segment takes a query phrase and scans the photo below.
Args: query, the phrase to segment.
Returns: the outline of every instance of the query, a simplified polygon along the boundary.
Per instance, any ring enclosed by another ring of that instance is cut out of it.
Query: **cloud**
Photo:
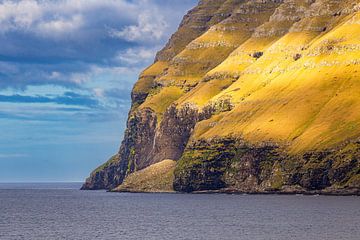
[[[90,107],[95,107],[99,105],[99,103],[95,98],[94,100],[91,96],[81,95],[76,93],[70,92],[66,92],[61,96],[52,97],[40,96],[26,96],[17,94],[13,95],[0,95],[0,102],[13,103],[53,103],[63,105],[83,106]]]
[[[79,82],[72,78],[73,75],[88,72],[91,68],[93,66],[88,64],[79,62],[75,63],[71,61],[67,62],[46,63],[36,62],[25,62],[19,61],[13,60],[15,61],[0,61],[0,90],[6,88],[10,87],[18,89],[25,89],[29,86],[36,85],[48,85],[48,84],[72,87],[78,87]]]
[[[102,98],[100,97],[104,97],[104,89],[100,88],[94,88],[93,91],[95,95],[96,96]]]
[[[23,89],[32,85],[54,84],[65,86],[79,87],[99,74],[94,74],[94,69],[118,74],[120,79],[123,72],[132,72],[136,80],[137,72],[153,61],[155,54],[164,44],[177,27],[183,14],[191,5],[195,4],[196,0],[185,0],[181,1],[167,0],[141,0],[137,1],[129,0],[19,0],[16,1],[0,0],[0,89],[10,87]]]
[[[37,1],[31,0],[25,1],[3,1],[0,5],[0,31],[5,32],[18,29],[23,31],[27,31],[31,27],[35,20],[40,18],[42,15],[42,10],[40,6]]]
[[[80,29],[84,22],[82,15],[75,15],[70,18],[71,19],[60,18],[48,21],[49,22],[43,22],[39,23],[37,27],[39,32],[47,36],[52,37],[62,36],[66,33],[69,33],[74,32],[79,29]]]
[[[129,48],[124,51],[121,51],[116,55],[115,60],[119,61],[120,64],[135,65],[146,62],[146,63],[152,61],[156,53],[159,49],[161,47],[146,48],[142,47],[138,47],[136,48]]]
[[[0,118],[30,120],[38,119],[59,121],[63,119],[102,119],[126,112],[130,104],[130,92],[134,83],[142,69],[153,62],[156,53],[176,29],[183,15],[198,0],[35,0],[0,0]],[[47,96],[46,92],[50,85],[65,89]],[[45,88],[40,93],[35,90]]]
[[[68,31],[72,31],[80,28],[83,22],[81,17],[91,17],[91,12],[97,12],[97,9],[101,9],[112,12],[124,10],[127,12],[134,10],[136,5],[132,4],[125,0],[95,0],[91,1],[81,0],[46,0],[42,1],[38,0],[20,0],[18,1],[7,0],[0,2],[0,31],[4,33],[10,31],[21,31],[29,33],[45,32],[50,34],[52,31],[65,33]]]
[[[152,11],[145,11],[140,13],[138,17],[137,24],[124,27],[122,30],[111,29],[109,32],[110,36],[120,38],[129,41],[134,42],[141,42],[159,40],[164,36],[166,31],[169,26],[162,15],[158,12],[157,8]]]

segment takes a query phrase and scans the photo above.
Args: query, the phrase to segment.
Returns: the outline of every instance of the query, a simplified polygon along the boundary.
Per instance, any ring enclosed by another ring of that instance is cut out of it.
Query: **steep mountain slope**
[[[84,185],[84,189],[116,188],[131,173],[145,168],[165,159],[177,160],[174,183],[175,190],[187,192],[209,190],[252,192],[310,192],[336,194],[360,194],[360,188],[360,40],[360,1],[318,0],[230,0],[226,1],[201,1],[197,7],[186,15],[177,33],[173,35],[166,47],[159,53],[154,64],[143,72],[133,91],[133,105],[129,114],[128,127],[119,153],[108,162],[94,171]]]

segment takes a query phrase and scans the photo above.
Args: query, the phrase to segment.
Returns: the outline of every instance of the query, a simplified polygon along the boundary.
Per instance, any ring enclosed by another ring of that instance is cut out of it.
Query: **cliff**
[[[360,0],[203,0],[185,16],[178,30],[171,38],[165,48],[157,54],[154,64],[142,72],[132,91],[132,103],[124,139],[118,153],[107,162],[92,172],[82,189],[124,189],[123,181],[134,173],[148,168],[166,159],[176,160],[173,182],[173,190],[185,192],[210,191],[265,193],[271,192],[288,193],[360,194]]]

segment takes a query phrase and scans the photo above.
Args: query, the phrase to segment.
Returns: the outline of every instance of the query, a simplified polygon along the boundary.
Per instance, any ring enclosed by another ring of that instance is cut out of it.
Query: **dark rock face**
[[[293,192],[301,192],[338,193],[356,193],[360,186],[359,178],[360,164],[360,143],[354,143],[344,146],[334,151],[312,152],[299,156],[292,156],[287,154],[278,147],[267,143],[260,146],[251,145],[240,139],[231,138],[197,141],[188,146],[179,162],[175,171],[174,190],[185,192],[216,190],[224,190],[253,193],[258,192],[282,192],[286,193]]]
[[[144,168],[150,165],[150,161],[148,157],[153,145],[152,141],[153,141],[155,134],[157,119],[156,115],[149,109],[145,109],[141,111],[137,111],[129,118],[123,142],[116,158],[111,160],[100,168],[96,169],[86,181],[82,189],[111,189],[117,187],[124,179],[127,175],[133,172]]]
[[[189,192],[205,190],[214,190],[226,187],[226,184],[223,178],[224,173],[229,164],[230,160],[235,157],[234,141],[213,141],[212,142],[202,141],[196,142],[188,147],[179,161],[175,173],[174,190],[182,192]]]
[[[114,183],[118,182],[119,172],[120,171],[121,171],[120,167],[118,164],[119,160],[119,156],[118,154],[114,156],[105,164],[107,166],[100,166],[99,169],[95,170],[82,186],[81,190],[87,190],[92,189],[90,190],[110,189],[114,184]]]
[[[134,116],[132,116],[129,122],[128,131],[127,131],[129,136],[124,138],[124,149],[127,149],[128,153],[123,158],[125,162],[126,157],[128,160],[128,167],[127,172],[129,173],[147,167],[149,164],[148,153],[151,151],[156,130],[157,118],[155,113],[150,109],[144,109],[144,110],[136,112]]]
[[[112,159],[101,168],[94,171],[86,181],[82,189],[111,189],[117,187],[124,179],[127,175],[135,171],[143,169],[153,164],[161,161],[165,159],[169,159],[178,160],[181,156],[191,135],[194,127],[198,120],[198,112],[190,106],[186,106],[177,110],[176,105],[172,105],[166,112],[158,130],[157,127],[157,118],[155,113],[150,109],[143,109],[137,111],[129,118],[126,133],[119,152],[116,159]]]
[[[171,105],[165,113],[159,129],[155,137],[153,150],[150,155],[151,160],[152,158],[152,163],[156,163],[161,161],[165,159],[169,159],[178,160],[181,156],[192,133],[193,129],[198,121],[198,114],[197,110],[188,105],[181,108],[177,109],[176,105]]]
[[[142,104],[146,99],[149,93],[147,92],[138,92],[132,91],[131,95],[132,103],[133,106]],[[153,79],[156,77],[150,77]]]
[[[222,139],[214,139],[210,141],[203,140],[190,144],[185,151],[177,166],[175,173],[175,177],[174,186],[175,190],[187,192],[209,190],[214,190],[231,187],[246,192],[256,189],[266,174],[266,169],[261,167],[263,163],[271,161],[270,155],[272,156],[277,155],[275,146],[263,146],[259,147],[249,146],[243,141],[231,138],[224,138]]]
[[[254,52],[252,56],[256,59],[258,59],[263,56],[263,52],[255,52],[255,54]]]

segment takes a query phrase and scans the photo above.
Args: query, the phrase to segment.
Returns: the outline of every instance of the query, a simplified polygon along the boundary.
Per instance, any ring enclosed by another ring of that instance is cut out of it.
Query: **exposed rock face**
[[[121,183],[120,178],[119,180],[118,176],[123,175],[123,171],[122,167],[119,163],[120,159],[119,158],[120,156],[121,155],[117,154],[112,157],[103,165],[93,171],[90,176],[83,185],[81,189],[84,190],[89,190],[87,189],[95,190],[108,189],[112,188]]]
[[[149,109],[141,111],[137,111],[129,118],[125,135],[118,154],[102,166],[95,170],[86,181],[82,189],[111,189],[117,187],[124,179],[127,175],[137,170],[142,169],[150,165],[151,159],[148,158],[148,154],[152,148],[152,140],[154,139],[156,126],[156,115]]]
[[[291,156],[278,146],[269,143],[256,146],[240,139],[228,138],[194,142],[188,146],[177,166],[175,174],[174,188],[178,191],[189,192],[207,190],[215,190],[248,192],[252,193],[261,192],[265,193],[270,192],[304,193],[309,192],[326,193],[330,194],[336,185],[337,192],[352,194],[359,194],[359,187],[354,187],[354,181],[358,181],[358,176],[360,168],[360,142],[351,143],[351,148],[342,146],[332,151],[326,151],[308,152],[303,155]]]
[[[165,113],[154,141],[154,147],[151,153],[150,157],[154,163],[158,162],[164,159],[172,159],[179,160],[184,150],[194,128],[198,120],[198,115],[197,111],[190,106],[186,106],[178,110],[175,105],[171,105]]]
[[[359,92],[360,66],[360,6],[360,0],[204,0],[185,16],[178,30],[171,38],[166,46],[157,54],[155,62],[142,73],[132,92],[132,105],[123,142],[118,153],[106,163],[95,170],[84,184],[83,189],[112,189],[121,185],[126,177],[167,159],[177,160],[174,181],[174,190],[184,192],[211,191],[265,193],[271,192],[292,193],[360,194],[360,96]],[[117,189],[126,189],[126,184]]]

